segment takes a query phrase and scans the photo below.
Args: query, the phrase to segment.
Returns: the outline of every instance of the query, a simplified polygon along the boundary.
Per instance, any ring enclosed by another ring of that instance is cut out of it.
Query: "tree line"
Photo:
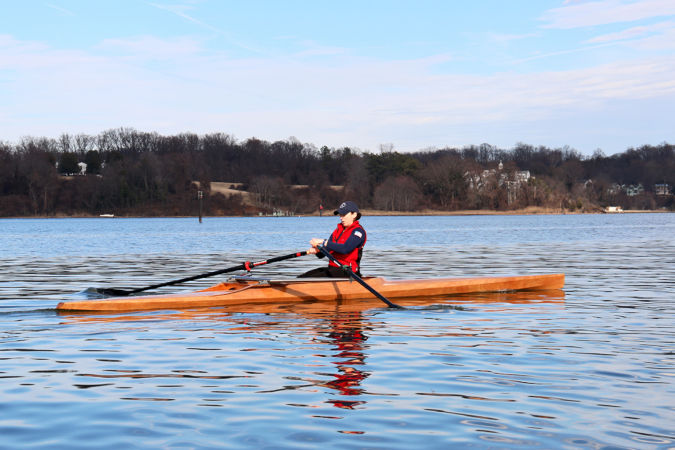
[[[345,199],[353,199],[363,208],[391,211],[511,210],[532,207],[550,208],[556,210],[592,212],[613,205],[628,209],[675,209],[673,190],[675,183],[675,147],[668,143],[631,148],[622,153],[606,156],[599,150],[587,157],[568,147],[554,149],[520,143],[511,149],[501,149],[488,144],[458,148],[429,149],[410,153],[396,152],[391,145],[383,145],[377,153],[348,148],[317,147],[291,138],[285,141],[269,142],[253,138],[241,142],[223,133],[199,135],[189,133],[167,136],[124,128],[105,131],[95,136],[65,134],[56,139],[27,137],[14,144],[0,142],[0,216],[65,216],[106,214],[148,216],[176,216],[197,215],[197,190],[203,191],[203,213],[209,215],[247,215],[281,213],[299,214],[316,213],[321,205],[330,210]],[[225,183],[233,189],[225,192],[212,189],[213,182]]]

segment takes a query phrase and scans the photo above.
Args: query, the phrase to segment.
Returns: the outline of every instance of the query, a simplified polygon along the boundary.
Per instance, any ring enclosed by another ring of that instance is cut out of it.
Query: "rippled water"
[[[326,236],[336,222],[334,218],[206,218],[201,225],[194,219],[0,219],[0,447],[95,448],[317,448],[404,448],[493,447],[580,448],[671,448],[675,446],[675,214],[626,214],[582,216],[367,217],[362,220],[369,233],[363,273],[394,278],[550,273],[566,273],[565,292],[493,294],[451,297],[404,310],[391,310],[378,303],[328,305],[320,309],[300,304],[270,312],[215,309],[95,315],[56,314],[54,307],[59,300],[77,298],[86,287],[139,287],[304,249],[310,238]],[[311,256],[257,268],[257,275],[293,275],[322,264]],[[215,278],[160,289],[164,292],[195,289],[215,283]]]

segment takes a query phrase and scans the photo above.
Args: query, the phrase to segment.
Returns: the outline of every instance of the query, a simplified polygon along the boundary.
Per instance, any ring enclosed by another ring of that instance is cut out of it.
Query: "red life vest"
[[[349,227],[345,228],[342,223],[338,223],[337,227],[332,234],[330,240],[335,243],[344,244],[351,235],[355,228],[359,228],[364,235],[364,239],[362,244],[351,252],[347,254],[338,253],[333,251],[329,252],[343,265],[347,265],[355,272],[359,272],[359,266],[362,254],[362,249],[366,242],[366,232],[361,226],[358,221],[354,221]],[[331,261],[328,264],[335,267],[339,267],[338,265]]]

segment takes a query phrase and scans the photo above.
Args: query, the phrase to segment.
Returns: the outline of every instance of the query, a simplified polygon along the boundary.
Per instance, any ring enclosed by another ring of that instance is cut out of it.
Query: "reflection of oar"
[[[349,276],[355,280],[369,291],[379,299],[385,303],[390,307],[395,308],[404,309],[404,308],[392,302],[378,292],[369,285],[360,277],[353,272],[349,266],[343,265],[336,259],[331,255],[329,251],[322,246],[318,246],[317,248],[334,263],[339,267],[349,274]]]
[[[128,290],[109,288],[96,289],[98,293],[105,295],[118,296],[125,296],[144,291],[160,287],[177,284],[198,279],[235,271],[244,270],[250,271],[253,268],[262,265],[302,256],[309,253],[306,251],[276,257],[257,262],[251,262],[247,261],[239,265],[180,279],[156,284],[146,287]]]

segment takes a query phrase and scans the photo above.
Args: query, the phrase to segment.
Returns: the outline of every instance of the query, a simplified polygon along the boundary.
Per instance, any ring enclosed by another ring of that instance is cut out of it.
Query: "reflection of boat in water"
[[[329,323],[330,328],[323,341],[338,352],[330,356],[337,369],[337,373],[331,373],[332,381],[309,380],[315,385],[327,387],[338,392],[339,397],[325,401],[336,407],[344,409],[353,409],[357,406],[366,403],[358,398],[365,392],[360,383],[371,374],[364,369],[366,356],[364,352],[367,338],[366,329],[362,315],[358,312],[349,313],[332,316]]]
[[[281,386],[273,386],[273,391],[292,389],[306,389],[320,393],[318,401],[335,408],[335,413],[324,416],[337,419],[342,418],[337,411],[365,408],[372,393],[364,382],[373,374],[374,366],[369,363],[369,335],[386,325],[364,311],[378,308],[387,309],[378,299],[348,299],[329,302],[312,300],[294,303],[261,303],[249,305],[239,304],[216,307],[206,307],[167,311],[147,311],[102,313],[58,311],[68,323],[91,323],[100,331],[102,324],[122,323],[122,327],[143,327],[144,322],[149,322],[148,326],[157,321],[187,321],[200,330],[212,329],[211,323],[228,323],[227,332],[244,333],[254,339],[269,336],[270,332],[292,329],[296,341],[299,335],[313,348],[311,365],[299,365],[297,373],[287,376]],[[468,309],[472,306],[485,306],[498,314],[516,312],[536,312],[538,304],[550,311],[551,305],[564,304],[564,292],[560,290],[542,290],[487,293],[422,297],[405,299],[409,309],[390,313],[420,316],[416,311],[436,311],[446,309]],[[143,373],[87,373],[90,378],[105,378],[109,383],[113,379],[156,377],[220,379],[253,377],[248,373],[223,376],[222,374],[196,373],[147,374]],[[438,335],[450,339],[456,336],[480,335],[481,330],[465,324],[443,327]],[[404,315],[398,332],[410,333]],[[307,405],[318,409],[316,404]]]
[[[293,304],[309,302],[347,302],[357,300],[362,304],[373,296],[362,286],[348,279],[306,278],[278,279],[267,279],[246,277],[232,279],[200,291],[174,294],[87,300],[63,301],[56,308],[62,311],[129,311],[226,306],[239,306],[249,310],[253,307],[277,304]],[[443,296],[492,292],[559,290],[564,286],[564,274],[500,277],[452,278],[405,280],[388,280],[381,278],[366,278],[368,284],[379,293],[390,299],[404,300],[403,306],[408,306],[415,303],[414,299],[423,299]]]

